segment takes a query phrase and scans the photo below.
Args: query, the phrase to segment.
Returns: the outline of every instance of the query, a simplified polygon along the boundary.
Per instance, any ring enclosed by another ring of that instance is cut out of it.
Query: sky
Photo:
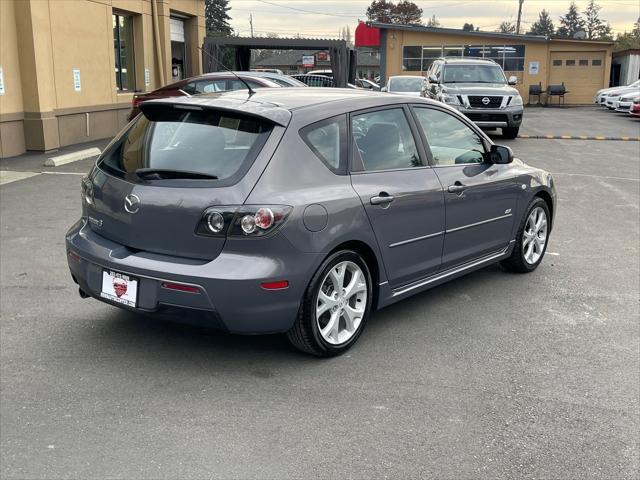
[[[359,19],[366,19],[366,9],[372,0],[229,0],[232,28],[242,36],[250,36],[251,32],[249,18],[252,14],[254,34],[264,36],[273,32],[282,37],[300,34],[306,38],[318,37],[327,38],[336,38],[343,27],[350,26],[353,33]],[[423,11],[424,22],[435,13],[442,27],[461,28],[466,21],[483,30],[494,31],[501,22],[507,20],[515,23],[517,16],[518,0],[413,0]],[[595,0],[601,6],[600,17],[610,23],[615,33],[629,31],[633,28],[633,24],[640,15],[640,0]],[[537,18],[539,13],[543,8],[549,11],[556,27],[559,23],[559,16],[566,13],[570,0],[525,0],[523,7],[523,25],[526,30]],[[584,11],[588,0],[576,0],[579,10]]]

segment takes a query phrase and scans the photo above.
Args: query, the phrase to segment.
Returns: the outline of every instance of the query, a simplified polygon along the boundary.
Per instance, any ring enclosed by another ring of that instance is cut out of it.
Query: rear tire
[[[513,139],[517,138],[519,131],[519,127],[504,127],[503,126],[502,131],[503,138],[509,139]]]
[[[505,269],[513,272],[522,273],[528,273],[534,271],[542,261],[548,244],[550,229],[550,216],[547,204],[541,197],[534,197],[526,211],[519,226],[513,251],[510,257],[500,262]],[[537,228],[536,219],[539,219],[540,223]]]
[[[297,318],[293,326],[287,333],[287,338],[299,350],[321,357],[337,356],[348,350],[357,340],[361,334],[370,315],[373,295],[371,274],[367,264],[359,254],[350,250],[343,250],[330,255],[317,270],[306,289]],[[340,289],[335,287],[342,284]]]

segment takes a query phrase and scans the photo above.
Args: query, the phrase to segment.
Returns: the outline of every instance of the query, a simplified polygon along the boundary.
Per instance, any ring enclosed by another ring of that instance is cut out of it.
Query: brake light
[[[178,283],[166,282],[161,283],[162,288],[179,291],[183,292],[199,294],[200,290],[198,287],[190,285]]]
[[[266,290],[280,290],[288,288],[289,284],[289,282],[285,280],[281,280],[283,281],[266,282],[261,284],[261,287]]]
[[[145,100],[145,96],[143,95],[134,95],[133,99],[132,100],[132,106],[135,107],[136,107]]]
[[[199,223],[196,228],[196,234],[208,236],[231,237],[257,237],[271,234],[283,224],[293,208],[286,206],[279,206],[271,205],[269,206],[211,207],[204,211]]]

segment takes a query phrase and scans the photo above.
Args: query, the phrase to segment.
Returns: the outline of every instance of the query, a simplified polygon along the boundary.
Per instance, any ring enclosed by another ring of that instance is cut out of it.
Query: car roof
[[[417,97],[411,98],[404,96],[374,92],[369,90],[313,87],[305,88],[285,87],[283,88],[262,88],[256,89],[254,94],[249,96],[247,91],[241,90],[196,95],[188,97],[174,97],[147,101],[140,104],[141,110],[150,109],[160,105],[172,105],[180,108],[191,109],[210,108],[222,110],[241,112],[248,115],[267,119],[275,123],[286,126],[290,119],[293,111],[302,111],[306,109],[324,109],[328,102],[336,105],[340,103],[345,104],[345,111],[352,111],[391,104],[418,103],[437,104],[437,102]]]

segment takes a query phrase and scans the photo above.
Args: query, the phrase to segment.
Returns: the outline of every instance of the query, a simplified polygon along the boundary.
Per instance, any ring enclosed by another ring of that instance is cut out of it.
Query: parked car
[[[597,91],[595,97],[595,103],[600,105],[605,106],[607,96],[610,94],[614,94],[616,93],[620,94],[629,93],[624,91],[626,89],[640,88],[640,80],[638,80],[627,86],[609,87],[611,88],[602,89]]]
[[[238,77],[248,84],[251,88],[298,87],[303,87],[307,85],[288,76],[267,72],[245,72],[239,71],[234,73],[228,72],[219,72],[206,74],[181,80],[148,93],[137,94],[133,97],[131,110],[128,119],[132,120],[139,112],[139,103],[153,99],[209,93],[231,90],[245,90],[246,86]]]
[[[427,80],[421,76],[411,76],[407,75],[405,76],[391,76],[388,80],[386,86],[381,89],[382,91],[390,93],[412,96],[420,96],[423,87],[423,83]]]
[[[333,78],[325,75],[299,74],[295,74],[291,77],[311,87],[333,87],[334,83]]]
[[[640,117],[640,95],[633,100],[633,101],[629,111],[630,115],[637,117]]]
[[[333,78],[333,73],[331,69],[320,69],[318,70],[314,70],[307,72],[307,75],[319,75],[328,77]]]
[[[274,73],[280,75],[284,75],[284,73],[283,71],[279,69],[260,68],[256,68],[254,69],[250,69],[251,72],[257,72],[270,73]]]
[[[634,92],[619,96],[615,101],[614,105],[616,112],[628,113],[632,104],[634,99],[640,96],[640,92]]]
[[[356,79],[355,84],[357,87],[371,90],[376,91],[380,91],[381,87],[377,84],[370,80],[366,79]]]
[[[65,236],[68,265],[82,297],[91,297],[130,311],[185,321],[196,319],[231,332],[247,334],[285,332],[295,346],[316,356],[341,354],[356,342],[372,312],[446,281],[498,261],[507,269],[524,273],[536,270],[545,255],[556,209],[556,194],[552,175],[514,158],[510,148],[496,145],[477,126],[455,110],[432,100],[346,89],[274,88],[257,90],[249,102],[246,92],[168,98],[141,103],[141,114],[109,144],[82,183],[82,215]]]
[[[510,139],[517,138],[524,113],[523,101],[515,86],[518,79],[514,76],[507,79],[502,68],[494,60],[471,58],[452,58],[442,57],[433,62],[428,71],[428,82],[425,86],[424,95],[447,104],[460,111],[482,128],[501,128],[503,137]]]

